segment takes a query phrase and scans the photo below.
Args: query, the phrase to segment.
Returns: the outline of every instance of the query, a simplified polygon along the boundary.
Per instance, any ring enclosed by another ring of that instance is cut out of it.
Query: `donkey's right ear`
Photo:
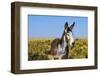
[[[72,30],[75,24],[75,22],[73,22],[73,23],[70,27],[71,31]]]
[[[68,22],[66,22],[65,25],[65,29],[68,28]]]

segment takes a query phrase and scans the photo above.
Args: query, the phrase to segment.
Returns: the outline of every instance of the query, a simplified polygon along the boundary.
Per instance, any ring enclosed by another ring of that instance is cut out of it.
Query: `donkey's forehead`
[[[69,28],[68,27],[67,31],[71,31],[71,32],[73,31]]]
[[[65,33],[69,34],[67,35],[72,35],[72,31],[69,29],[65,29]]]
[[[65,29],[65,32],[72,32],[72,31],[69,27]]]

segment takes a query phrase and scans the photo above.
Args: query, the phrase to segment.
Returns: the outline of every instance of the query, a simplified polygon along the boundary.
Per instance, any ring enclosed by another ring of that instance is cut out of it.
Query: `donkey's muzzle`
[[[75,46],[75,42],[73,42],[71,48],[71,49]]]

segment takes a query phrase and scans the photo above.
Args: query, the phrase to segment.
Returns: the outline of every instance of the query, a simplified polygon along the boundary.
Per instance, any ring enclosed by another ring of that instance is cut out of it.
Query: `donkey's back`
[[[53,40],[51,44],[50,54],[55,55],[56,55],[58,48],[59,43],[60,45],[60,40],[61,39],[57,38]]]

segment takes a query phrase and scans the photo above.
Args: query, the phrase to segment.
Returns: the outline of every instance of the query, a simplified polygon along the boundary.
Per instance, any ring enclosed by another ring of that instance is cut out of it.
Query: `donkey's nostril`
[[[75,43],[75,42],[73,42],[72,44],[74,47]]]

